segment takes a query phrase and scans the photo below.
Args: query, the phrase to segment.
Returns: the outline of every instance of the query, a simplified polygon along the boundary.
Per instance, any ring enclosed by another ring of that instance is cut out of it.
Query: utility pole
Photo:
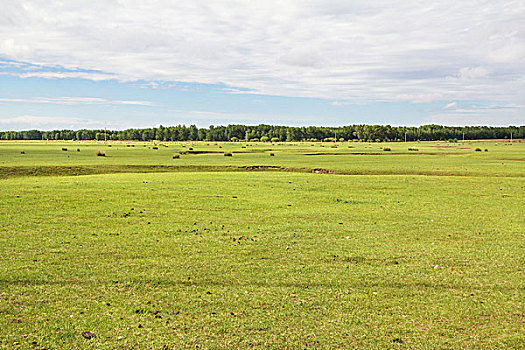
[[[404,139],[405,144],[407,141],[407,133],[405,130]]]
[[[337,133],[338,132],[334,131],[334,142],[337,142]]]
[[[104,132],[105,140],[105,144],[107,144],[107,138],[106,131],[106,127],[105,130],[105,134]]]
[[[465,133],[463,130],[462,135],[462,139],[464,143],[465,140]]]
[[[513,141],[513,133],[511,130],[510,135],[510,143],[514,142]]]

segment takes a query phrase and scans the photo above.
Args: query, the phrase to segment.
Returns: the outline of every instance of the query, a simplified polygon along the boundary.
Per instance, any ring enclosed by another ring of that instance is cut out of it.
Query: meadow
[[[302,348],[341,349],[353,348],[494,349],[525,348],[525,281],[523,271],[525,257],[525,142],[464,142],[362,143],[148,142],[0,141],[0,323],[0,349],[168,349],[191,348],[214,349],[295,349]]]

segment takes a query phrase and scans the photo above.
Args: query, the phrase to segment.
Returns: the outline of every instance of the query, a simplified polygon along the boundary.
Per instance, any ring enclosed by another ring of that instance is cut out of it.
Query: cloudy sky
[[[525,1],[488,0],[448,1],[373,0],[295,1],[225,1],[31,0],[0,0],[0,130],[71,128],[119,128],[182,124],[203,126],[234,123],[300,125],[344,125],[362,123],[409,125],[436,123],[451,125],[525,125]]]

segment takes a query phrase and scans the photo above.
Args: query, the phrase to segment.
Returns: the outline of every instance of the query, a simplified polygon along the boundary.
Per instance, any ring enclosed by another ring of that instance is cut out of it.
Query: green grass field
[[[143,143],[49,142],[0,142],[0,277],[0,349],[128,349],[335,348],[514,349],[525,348],[525,200],[525,143],[491,142],[449,143],[289,143]],[[81,335],[86,330],[95,334],[90,340]],[[95,153],[104,150],[106,157],[97,157]]]

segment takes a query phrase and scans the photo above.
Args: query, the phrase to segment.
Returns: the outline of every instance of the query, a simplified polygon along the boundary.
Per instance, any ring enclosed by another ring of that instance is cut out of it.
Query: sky
[[[223,1],[33,0],[0,0],[0,130],[107,128],[111,129],[195,124],[200,127],[233,124],[253,124],[338,126],[356,124],[422,125],[427,124],[458,125],[525,125],[525,1],[490,0],[448,1],[301,0]]]

